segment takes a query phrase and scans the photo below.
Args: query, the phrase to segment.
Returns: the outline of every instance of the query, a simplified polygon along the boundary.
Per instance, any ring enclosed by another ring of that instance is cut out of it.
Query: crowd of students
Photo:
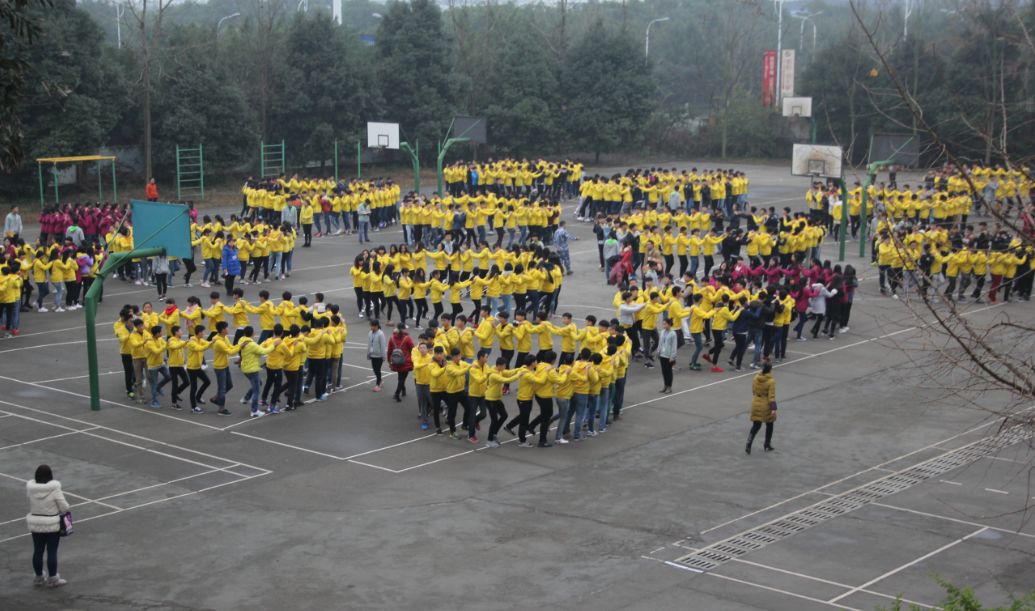
[[[369,320],[367,355],[380,392],[384,364],[397,374],[396,401],[405,397],[407,376],[412,370],[421,425],[444,433],[443,413],[451,436],[477,442],[482,418],[489,416],[486,444],[499,444],[499,431],[516,429],[522,446],[530,445],[529,433],[539,430],[539,445],[548,445],[549,421],[562,417],[555,443],[598,433],[621,414],[625,377],[632,362],[661,366],[663,393],[671,392],[679,353],[686,346],[688,371],[700,371],[703,359],[714,373],[723,373],[722,362],[740,371],[746,356],[753,369],[786,358],[788,339],[833,338],[847,331],[859,275],[852,265],[834,265],[821,254],[837,213],[853,214],[854,189],[845,208],[837,191],[820,185],[808,193],[806,213],[752,206],[747,199],[748,177],[734,170],[634,170],[617,177],[582,181],[576,215],[593,222],[601,271],[615,288],[613,317],[586,316],[580,327],[567,312],[556,322],[561,285],[571,266],[559,199],[572,194],[565,188],[552,194],[542,164],[454,165],[450,193],[438,198],[409,194],[386,215],[401,222],[405,242],[363,251],[350,268],[358,315]],[[157,408],[167,382],[172,384],[173,406],[203,411],[208,352],[217,382],[212,403],[226,416],[231,359],[237,354],[249,387],[242,399],[252,417],[299,407],[309,390],[318,401],[339,390],[347,332],[342,307],[283,294],[276,305],[263,290],[254,306],[234,284],[236,276],[257,284],[289,274],[296,226],[304,226],[316,198],[320,207],[330,194],[353,202],[378,185],[340,187],[327,181],[277,180],[246,188],[247,217],[205,218],[192,229],[206,267],[202,287],[223,280],[229,305],[214,291],[205,307],[193,296],[182,310],[169,298],[159,313],[149,305],[124,308],[115,327],[125,368],[126,393]],[[973,283],[972,297],[981,299],[987,277],[989,299],[1031,298],[1032,248],[1001,226],[967,225],[975,193],[949,190],[961,180],[949,176],[922,192],[879,187],[873,193],[871,233],[882,293],[927,297],[932,286],[957,301]],[[155,261],[130,266],[127,277],[157,278],[166,268]],[[111,251],[132,246],[130,226],[111,229]],[[5,265],[0,295],[8,296],[20,270],[16,260]],[[518,416],[508,423],[502,400],[516,384]],[[1021,198],[1011,205],[1022,220],[1031,214],[1031,202]],[[90,266],[99,265],[104,253],[95,252]],[[540,406],[539,418],[531,419],[533,401]],[[397,327],[386,336],[381,321]],[[145,379],[152,396],[143,398]]]

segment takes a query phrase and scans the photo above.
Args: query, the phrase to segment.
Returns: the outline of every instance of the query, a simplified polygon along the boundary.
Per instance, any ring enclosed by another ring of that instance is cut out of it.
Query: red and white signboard
[[[776,85],[777,55],[775,50],[766,50],[763,57],[762,82],[762,98],[763,106],[770,107],[775,103]]]
[[[795,93],[795,60],[796,58],[794,49],[784,49],[782,52],[780,71],[780,98],[794,97]]]

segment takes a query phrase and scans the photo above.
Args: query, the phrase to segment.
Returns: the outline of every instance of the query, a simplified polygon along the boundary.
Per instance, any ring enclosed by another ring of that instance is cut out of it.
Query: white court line
[[[107,500],[139,492],[169,485],[183,481],[219,472],[229,472],[227,468],[215,468],[203,472],[147,486],[102,497],[97,500]],[[236,474],[232,474],[240,478],[246,478],[247,476]]]
[[[893,575],[913,566],[981,533],[988,529],[984,527],[982,527],[969,534],[959,538],[953,541],[879,576],[863,584],[825,602],[832,604],[844,598],[873,585]]]
[[[1005,491],[997,489],[988,488],[984,488],[985,491],[997,494],[1003,495],[1007,495],[1010,493],[1007,491]]]
[[[47,334],[81,330],[85,327],[82,324],[76,327],[57,329],[20,334],[15,338],[9,338],[9,341],[16,339],[29,337]],[[110,326],[114,325],[115,321],[112,321],[95,323],[95,326]],[[1,354],[7,351],[0,351]]]
[[[990,526],[975,522],[941,515],[879,502],[876,501],[869,504],[876,506],[898,511],[959,523],[977,527],[982,527],[989,530],[1035,539],[1035,534],[1031,534],[1009,529]]]
[[[235,481],[218,484],[194,491],[187,492],[167,498],[158,499],[139,504],[131,507],[122,508],[98,515],[85,518],[76,519],[76,523],[80,523],[109,516],[114,515],[127,511],[133,510],[198,494],[230,485],[241,483],[270,474],[271,470],[266,472],[246,477]],[[0,544],[29,536],[30,533],[13,536],[4,539],[0,539]]]
[[[8,349],[0,351],[0,354],[4,354],[12,352],[28,350],[33,350],[42,348],[82,344],[86,344],[86,339],[82,340],[74,340],[70,341],[21,347]],[[118,341],[118,338],[100,338],[96,341],[103,342]],[[75,329],[80,329],[83,327],[78,327]]]
[[[179,422],[202,427],[214,430],[222,430],[221,428],[186,418],[177,417],[157,410],[129,405],[102,398],[101,397],[100,402],[121,407],[143,413],[165,418]],[[73,396],[89,399],[89,395],[75,392],[9,377],[0,375],[0,380],[6,380]],[[1,400],[0,403],[6,403]]]
[[[349,386],[344,387],[340,390],[330,395],[332,397],[336,394],[368,384],[376,380],[371,370],[371,375],[369,379]],[[257,421],[264,419],[262,418],[246,418],[246,419],[236,422],[225,427],[217,429],[223,431]],[[318,403],[314,397],[303,401],[303,405],[308,405]],[[395,371],[382,374],[383,381],[389,377],[396,375]],[[306,451],[308,451],[294,446],[285,446]],[[345,457],[338,460],[348,460],[349,457]],[[363,369],[369,369],[359,366],[353,366]],[[263,438],[253,437],[259,441]],[[313,452],[318,454],[320,452]]]
[[[750,586],[805,600],[816,603],[830,606],[851,611],[863,611],[856,608],[838,604],[836,602],[839,598],[832,601],[827,601],[777,588],[755,583],[740,579],[712,572],[707,572],[706,575]]]
[[[774,367],[783,367],[862,345],[883,340],[900,334],[910,332],[922,327],[912,326],[876,337],[838,346],[834,348],[774,365]],[[735,380],[755,376],[756,372],[752,371],[745,373],[731,376],[676,392],[626,406],[621,410],[624,412],[637,407],[668,399],[672,397],[707,388]],[[398,470],[398,474],[408,471],[466,455],[486,448],[479,448],[455,454]],[[845,478],[830,483],[822,487],[828,487],[835,484],[870,470],[872,467]],[[814,492],[809,491],[783,501],[775,506]],[[996,304],[970,312],[976,312],[997,307],[1002,304]],[[772,506],[741,517],[738,520],[772,508]],[[704,534],[728,524],[729,522],[701,532]],[[896,460],[907,457],[913,453],[899,456]],[[943,443],[956,437],[937,442]]]
[[[372,468],[385,471],[390,473],[397,474],[398,471],[385,467],[377,465],[367,463],[355,460],[348,460],[348,462]]]
[[[119,507],[96,500],[65,490],[64,494],[70,497],[83,500],[85,502],[76,504],[77,505],[82,505],[90,503],[93,503],[114,509],[120,509]],[[0,473],[0,476],[24,483],[27,481],[23,478],[4,473]]]
[[[44,380],[30,382],[33,384],[43,384],[87,378],[90,376],[88,375],[72,376],[68,377]],[[109,371],[105,372],[99,372],[99,376],[111,375],[123,373],[122,371]]]
[[[793,576],[812,581],[846,589],[852,589],[851,585],[841,583],[801,573],[750,561],[739,558],[732,559],[739,563],[756,567]],[[892,600],[900,600],[904,603],[930,609],[934,609],[935,607],[900,597],[864,589],[861,589],[857,591]]]
[[[147,437],[82,420],[53,413],[3,400],[0,400],[0,404],[6,405],[40,414],[86,425],[117,434],[181,451],[237,466],[241,466],[259,471],[264,475],[273,471],[243,462],[231,460],[218,456],[169,443],[156,439]],[[41,420],[36,421],[53,426],[63,426]],[[220,469],[220,467],[202,464],[205,468]],[[102,438],[109,441],[118,442],[107,438]]]
[[[690,567],[685,566],[666,560],[667,561],[662,561],[664,564],[686,571],[700,574],[704,572]]]
[[[269,439],[243,433],[236,431],[230,431],[230,434],[236,435],[247,438],[299,451],[329,458],[340,461],[346,460],[346,458],[327,453]]]
[[[950,485],[959,486],[963,486],[963,484],[958,482],[946,480],[939,480],[939,482]]]
[[[95,430],[96,427],[80,430],[74,430],[29,441],[13,444],[6,446],[0,447],[0,451],[33,444],[77,434],[86,431]]]

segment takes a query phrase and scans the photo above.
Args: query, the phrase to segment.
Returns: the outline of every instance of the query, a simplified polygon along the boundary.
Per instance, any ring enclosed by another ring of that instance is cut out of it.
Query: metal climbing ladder
[[[194,196],[203,201],[204,197],[204,166],[203,145],[200,144],[196,147],[188,147],[184,148],[177,145],[176,152],[177,199],[182,200],[186,197]]]
[[[268,144],[261,142],[260,161],[260,175],[262,178],[279,176],[285,172],[285,145],[283,139],[280,143]]]

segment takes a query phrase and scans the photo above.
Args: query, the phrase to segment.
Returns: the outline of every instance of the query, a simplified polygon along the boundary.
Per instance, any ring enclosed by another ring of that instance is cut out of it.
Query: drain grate
[[[979,460],[1015,443],[1032,439],[1031,429],[1018,425],[998,435],[982,439],[899,472],[884,477],[779,518],[748,531],[710,545],[696,552],[678,558],[673,562],[701,571],[710,571],[733,559],[777,542],[836,517],[846,514],[877,500],[905,490],[925,481]]]

